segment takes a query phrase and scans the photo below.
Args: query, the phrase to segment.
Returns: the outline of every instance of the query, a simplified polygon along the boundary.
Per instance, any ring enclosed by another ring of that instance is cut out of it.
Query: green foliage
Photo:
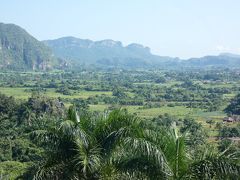
[[[3,179],[7,179],[12,180],[16,179],[22,175],[23,175],[26,170],[29,166],[30,165],[26,163],[22,163],[17,161],[6,161],[4,162],[0,162],[0,178]]]
[[[189,173],[186,177],[190,179],[234,179],[238,177],[240,168],[237,160],[240,156],[235,154],[237,153],[224,154],[228,151],[224,151],[220,153],[212,146],[207,144],[207,145],[202,146],[197,157],[196,158],[189,168]]]
[[[125,179],[139,178],[154,179],[179,179],[187,177],[191,179],[197,178],[218,178],[222,176],[229,177],[239,173],[239,168],[231,158],[227,158],[221,154],[200,154],[193,160],[189,157],[192,155],[188,153],[185,135],[180,135],[176,128],[172,128],[168,125],[169,129],[159,127],[145,122],[132,115],[128,114],[125,110],[114,110],[106,117],[100,117],[96,119],[91,116],[84,116],[78,117],[75,107],[70,107],[67,120],[63,121],[58,127],[42,130],[34,131],[33,135],[38,142],[44,145],[47,150],[46,159],[39,168],[35,177],[37,179],[45,179],[54,178],[63,179],[68,178],[70,179],[74,177],[78,179],[95,179],[125,177]],[[200,129],[197,124],[185,120],[185,129],[192,131]]]
[[[174,121],[175,123],[176,121],[174,117],[169,115],[170,114],[163,114],[165,115],[161,115],[152,119],[153,122],[157,124],[155,125],[162,126],[169,128],[173,125]]]
[[[7,114],[11,116],[14,112],[15,109],[17,105],[13,97],[8,97],[5,95],[0,93],[0,114]]]
[[[118,88],[114,88],[113,91],[112,95],[118,97],[119,99],[124,98],[127,96],[123,91],[124,90],[122,90]]]
[[[0,162],[10,161],[25,162],[36,162],[43,158],[42,157],[43,149],[32,142],[31,141],[28,133],[36,129],[41,128],[45,128],[50,126],[54,126],[55,120],[49,120],[49,119],[60,115],[64,116],[64,106],[56,107],[57,100],[48,99],[48,98],[37,95],[33,95],[27,102],[16,102],[15,98],[8,97],[1,95],[1,99],[2,107],[0,117],[0,124],[1,128],[0,135]]]
[[[166,79],[163,77],[162,76],[158,77],[155,81],[157,83],[166,83]]]
[[[64,114],[64,104],[58,99],[49,98],[42,95],[38,93],[33,93],[31,97],[28,100],[28,101],[22,104],[21,105],[18,111],[18,119],[19,123],[23,123],[22,121],[24,120],[30,127],[31,125],[33,120],[40,118],[43,118],[46,114],[49,116],[60,116]]]
[[[183,133],[187,133],[189,139],[188,140],[187,144],[191,146],[192,148],[196,148],[197,145],[200,145],[205,143],[206,141],[207,135],[203,128],[201,124],[196,122],[194,119],[190,119],[188,118],[183,120],[183,124],[180,129],[180,132]]]
[[[238,124],[238,125],[234,127],[230,127],[224,126],[220,129],[219,134],[219,136],[224,138],[227,137],[240,137],[240,124]]]
[[[56,92],[60,93],[64,95],[71,95],[72,94],[70,90],[67,86],[62,86],[64,87],[58,87],[60,88],[56,89]]]
[[[233,114],[240,115],[240,94],[236,95],[231,101],[230,104],[226,107],[225,112],[229,114]]]

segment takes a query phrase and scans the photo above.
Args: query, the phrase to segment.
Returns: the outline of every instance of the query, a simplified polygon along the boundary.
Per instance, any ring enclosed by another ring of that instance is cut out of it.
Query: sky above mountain
[[[106,39],[120,40],[125,45],[133,42],[142,44],[151,48],[152,52],[164,56],[175,56],[183,58],[196,57],[212,54],[218,54],[223,52],[227,52],[240,54],[240,10],[240,0],[203,0],[199,1],[193,0],[171,0],[167,1],[159,0],[50,0],[33,1],[31,0],[9,0],[1,2],[0,11],[0,21],[6,23],[14,23],[24,28],[31,34],[40,40],[53,39],[65,36],[73,36],[85,39],[99,40]]]

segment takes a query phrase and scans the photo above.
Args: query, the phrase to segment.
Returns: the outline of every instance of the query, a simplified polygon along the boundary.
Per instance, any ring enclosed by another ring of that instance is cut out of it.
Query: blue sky
[[[0,22],[16,24],[24,28],[39,40],[52,39],[67,36],[74,36],[79,38],[96,40],[109,39],[120,40],[125,45],[133,42],[140,43],[151,48],[153,53],[161,55],[165,55],[184,58],[204,56],[210,54],[218,54],[222,52],[230,52],[240,54],[240,0],[38,0],[0,0]]]

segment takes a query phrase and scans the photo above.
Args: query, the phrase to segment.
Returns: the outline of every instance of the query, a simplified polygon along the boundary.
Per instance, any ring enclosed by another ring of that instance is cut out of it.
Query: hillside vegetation
[[[13,24],[8,24],[0,23],[0,68],[4,69],[5,68],[17,70],[22,70],[26,69],[31,70],[45,70],[51,68],[54,63],[55,59],[54,58],[51,50],[41,42],[36,39],[29,34],[22,28]]]

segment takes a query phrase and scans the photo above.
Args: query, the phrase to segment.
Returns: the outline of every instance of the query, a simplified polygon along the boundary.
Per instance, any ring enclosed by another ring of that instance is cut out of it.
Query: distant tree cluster
[[[232,100],[225,110],[226,113],[231,114],[240,115],[240,94],[239,94],[234,98]]]

